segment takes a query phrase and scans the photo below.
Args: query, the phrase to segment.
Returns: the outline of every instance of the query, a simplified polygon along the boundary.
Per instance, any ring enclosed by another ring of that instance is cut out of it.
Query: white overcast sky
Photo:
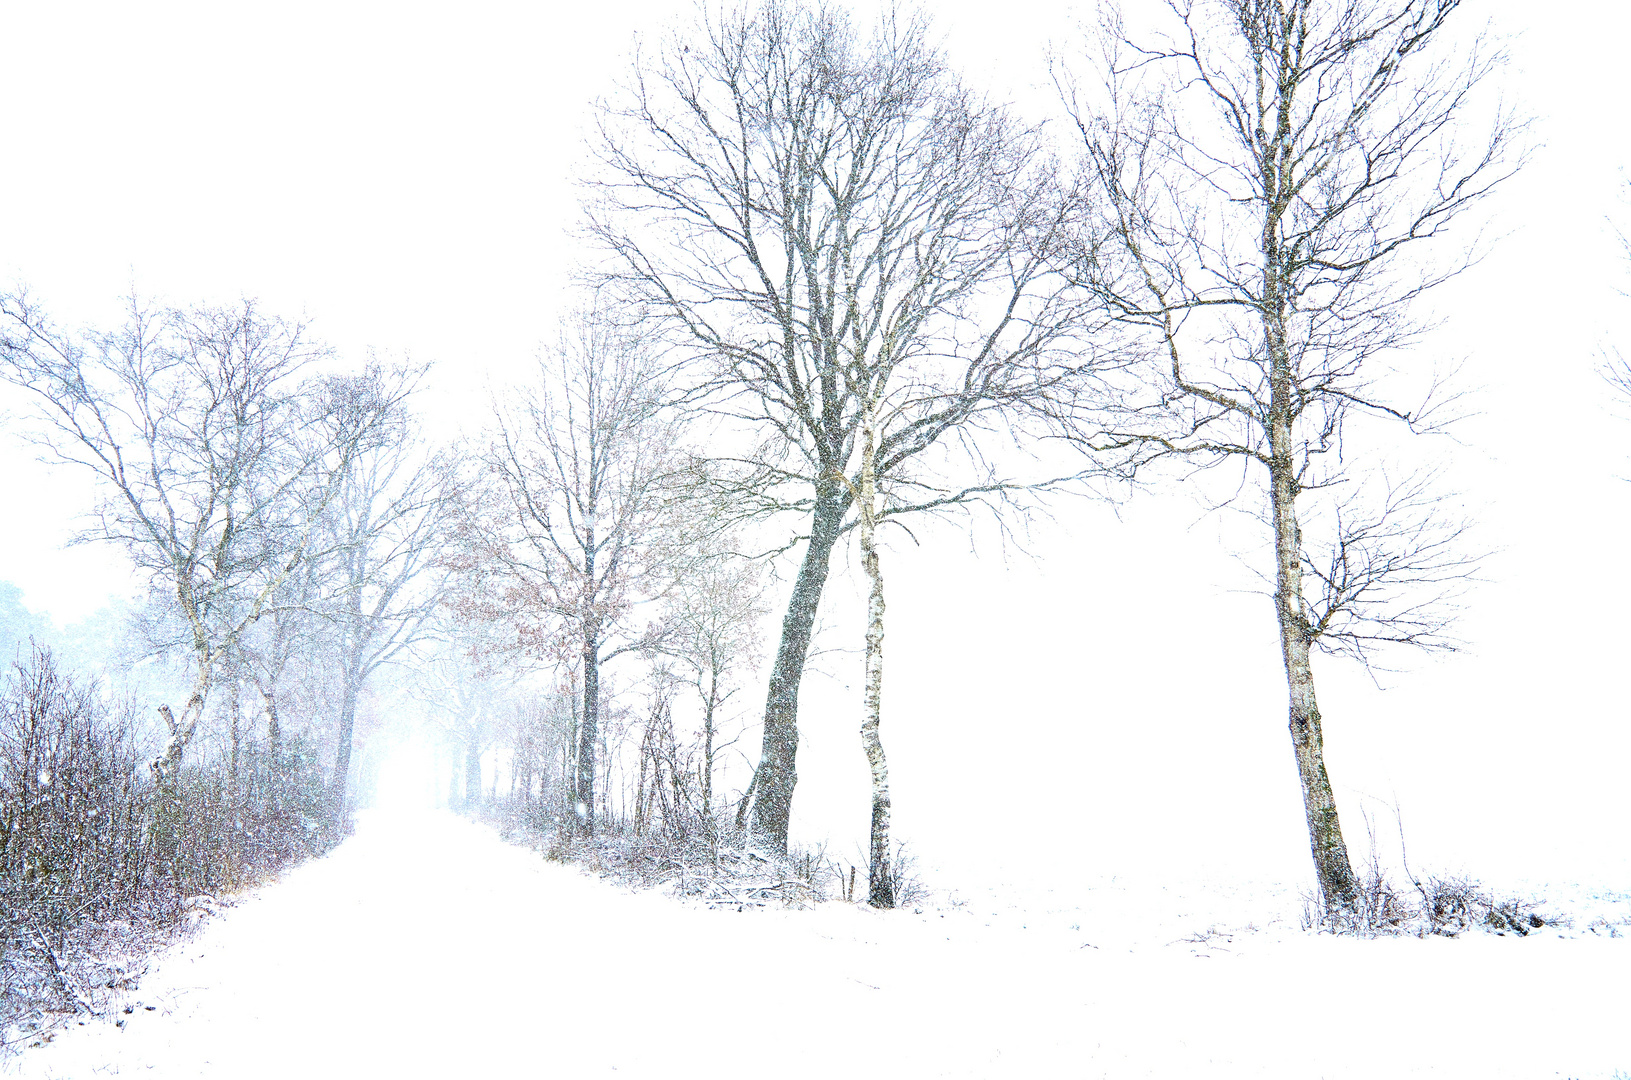
[[[128,286],[179,303],[257,296],[268,310],[312,316],[319,334],[355,356],[369,347],[435,360],[433,408],[444,431],[479,422],[486,381],[521,370],[561,309],[576,208],[571,178],[589,102],[628,68],[632,35],[689,15],[689,3],[369,5],[325,3],[7,4],[0,84],[6,164],[0,170],[0,283],[25,282],[62,323],[107,318]],[[1449,455],[1493,558],[1462,630],[1473,648],[1448,660],[1414,662],[1379,690],[1340,664],[1321,668],[1332,772],[1346,807],[1398,799],[1428,854],[1477,872],[1628,875],[1628,765],[1626,528],[1631,515],[1631,423],[1616,417],[1593,370],[1605,341],[1631,342],[1631,280],[1606,218],[1631,219],[1623,192],[1631,138],[1622,107],[1627,15],[1560,17],[1557,7],[1504,0],[1479,7],[1510,40],[1507,98],[1534,117],[1535,160],[1490,206],[1494,253],[1431,301],[1444,325],[1429,347],[1465,364],[1479,411]],[[887,738],[894,759],[900,827],[938,858],[988,844],[1019,815],[1032,838],[1004,859],[1070,850],[1081,866],[1106,867],[1161,846],[1176,860],[1296,873],[1306,863],[1270,608],[1223,550],[1249,541],[1180,497],[1143,499],[1117,518],[1096,507],[1068,507],[1036,543],[1037,560],[1010,560],[949,530],[892,561]],[[82,616],[131,582],[115,551],[60,546],[90,496],[77,477],[44,471],[9,434],[0,443],[0,574],[61,622]],[[1037,116],[1054,112],[1043,57],[1077,47],[1076,4],[1011,0],[931,5],[954,60],[969,76]],[[833,820],[852,832],[866,810],[851,675],[841,655],[808,684],[800,807],[812,835]],[[1019,738],[995,780],[993,733]],[[1242,834],[1260,839],[1261,857],[1240,860]]]

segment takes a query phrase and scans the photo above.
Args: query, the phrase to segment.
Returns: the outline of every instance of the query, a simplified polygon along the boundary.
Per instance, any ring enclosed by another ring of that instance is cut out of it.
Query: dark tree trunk
[[[228,781],[229,799],[235,804],[238,796],[241,747],[241,703],[238,683],[235,679],[230,686],[229,711],[229,762]]]
[[[281,750],[281,728],[278,709],[274,690],[263,690],[269,752],[275,769],[279,761]]]
[[[268,805],[275,810],[282,805],[284,776],[281,727],[279,713],[274,688],[262,688],[265,710],[268,748],[267,753],[267,784],[266,788]]]
[[[330,826],[336,837],[345,818],[345,805],[348,792],[348,781],[353,749],[353,737],[358,688],[348,671],[344,683],[337,735],[338,741],[330,794]]]
[[[819,603],[829,572],[831,555],[851,498],[840,480],[825,482],[818,490],[806,554],[793,588],[774,667],[771,673],[764,720],[761,759],[758,767],[750,833],[753,845],[771,854],[786,854],[791,804],[797,777],[796,770],[798,696]]]
[[[698,777],[701,801],[701,811],[704,829],[711,843],[718,839],[713,804],[713,777],[715,765],[715,717],[718,707],[719,680],[721,675],[720,666],[716,663],[711,666],[709,688],[703,699],[704,710],[702,759]]]
[[[335,762],[330,794],[330,827],[337,838],[344,820],[354,737],[356,706],[366,674],[363,670],[363,639],[370,635],[364,632],[361,595],[361,571],[353,567],[347,631],[343,638],[346,652],[344,665],[342,696]]]
[[[595,780],[598,734],[599,647],[598,628],[592,619],[585,622],[582,657],[583,683],[583,697],[578,735],[575,804],[574,808],[579,834],[592,837],[595,829]]]

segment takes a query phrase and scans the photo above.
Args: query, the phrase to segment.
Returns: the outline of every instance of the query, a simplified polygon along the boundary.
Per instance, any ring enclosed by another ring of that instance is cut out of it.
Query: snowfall
[[[354,836],[332,852],[207,915],[106,1015],[66,1024],[48,1043],[11,1058],[3,1070],[25,1077],[404,1077],[515,1076],[1042,1077],[1531,1078],[1631,1075],[1631,899],[1579,895],[1572,924],[1517,937],[1478,932],[1455,938],[1344,939],[1302,929],[1293,898],[1244,889],[1147,887],[1106,881],[1068,904],[1002,894],[944,895],[893,913],[837,901],[799,909],[722,910],[613,884],[500,839],[493,830],[440,811],[363,812]]]

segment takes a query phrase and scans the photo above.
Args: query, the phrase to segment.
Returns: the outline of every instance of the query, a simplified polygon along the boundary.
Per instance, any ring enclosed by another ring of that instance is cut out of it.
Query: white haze
[[[30,5],[9,10],[0,94],[8,103],[6,168],[0,171],[0,277],[24,281],[63,323],[110,318],[129,284],[178,303],[257,296],[268,311],[311,315],[318,333],[356,358],[368,347],[437,361],[424,403],[440,436],[481,425],[487,383],[517,378],[565,303],[576,209],[571,179],[588,102],[627,70],[629,36],[690,12],[687,3],[425,7],[292,5]],[[1378,688],[1363,672],[1333,661],[1320,667],[1330,766],[1352,843],[1365,848],[1364,808],[1390,845],[1398,805],[1418,863],[1491,880],[1631,880],[1631,811],[1623,795],[1631,732],[1623,685],[1631,589],[1620,569],[1631,508],[1631,431],[1593,371],[1604,341],[1631,342],[1626,266],[1605,216],[1620,213],[1631,135],[1620,111],[1625,15],[1594,21],[1512,1],[1488,5],[1496,29],[1514,36],[1507,97],[1535,117],[1536,158],[1490,205],[1492,254],[1430,300],[1443,322],[1423,352],[1465,364],[1479,414],[1439,447],[1493,557],[1459,627],[1468,650],[1438,661],[1410,658]],[[1109,876],[1255,878],[1300,884],[1310,875],[1270,606],[1232,553],[1256,551],[1248,523],[1171,492],[1122,507],[1065,501],[1008,557],[989,530],[927,529],[922,549],[897,534],[886,552],[890,612],[884,718],[900,835],[923,856],[938,887],[977,890],[1021,884],[1068,893]],[[66,623],[131,590],[128,566],[108,547],[61,548],[93,494],[76,472],[42,468],[8,430],[0,479],[0,577],[22,585],[28,605]],[[858,740],[860,655],[835,651],[805,681],[794,842],[828,842],[839,858],[859,860],[868,782]],[[935,4],[936,21],[961,68],[1037,115],[1054,110],[1042,60],[1049,43],[1068,54],[1077,42],[1070,4]],[[854,564],[842,559],[824,615],[832,648],[860,642]]]

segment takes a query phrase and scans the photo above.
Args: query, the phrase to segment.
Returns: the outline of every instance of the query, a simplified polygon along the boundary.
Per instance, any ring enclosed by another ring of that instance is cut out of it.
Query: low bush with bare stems
[[[506,838],[539,849],[549,861],[573,864],[630,887],[660,889],[674,896],[718,909],[803,908],[827,901],[866,902],[867,872],[864,856],[849,862],[830,856],[825,845],[806,849],[794,847],[786,857],[769,858],[752,849],[744,827],[723,810],[709,823],[691,817],[683,827],[677,818],[654,828],[650,819],[599,814],[594,836],[583,836],[559,825],[566,815],[547,817],[506,814],[501,806],[491,808]],[[916,873],[915,861],[905,847],[898,844],[891,864],[898,908],[920,905],[928,895]]]
[[[1395,807],[1395,821],[1398,826],[1402,870],[1411,888],[1398,887],[1382,864],[1372,816],[1365,814],[1370,853],[1368,863],[1357,876],[1358,902],[1352,914],[1322,912],[1314,894],[1303,895],[1302,927],[1369,937],[1388,935],[1439,936],[1455,937],[1471,931],[1486,931],[1501,935],[1525,936],[1548,925],[1560,925],[1559,917],[1543,913],[1535,902],[1514,898],[1500,899],[1471,878],[1459,875],[1419,875],[1411,871],[1401,819]]]
[[[55,1026],[74,1016],[100,1012],[139,977],[150,953],[221,902],[217,899],[322,849],[323,788],[313,752],[301,737],[246,749],[234,767],[201,759],[183,769],[173,819],[184,824],[168,834],[160,825],[161,798],[132,708],[107,703],[93,683],[74,679],[60,669],[49,650],[36,646],[0,677],[0,912],[0,1051],[49,1040]]]

